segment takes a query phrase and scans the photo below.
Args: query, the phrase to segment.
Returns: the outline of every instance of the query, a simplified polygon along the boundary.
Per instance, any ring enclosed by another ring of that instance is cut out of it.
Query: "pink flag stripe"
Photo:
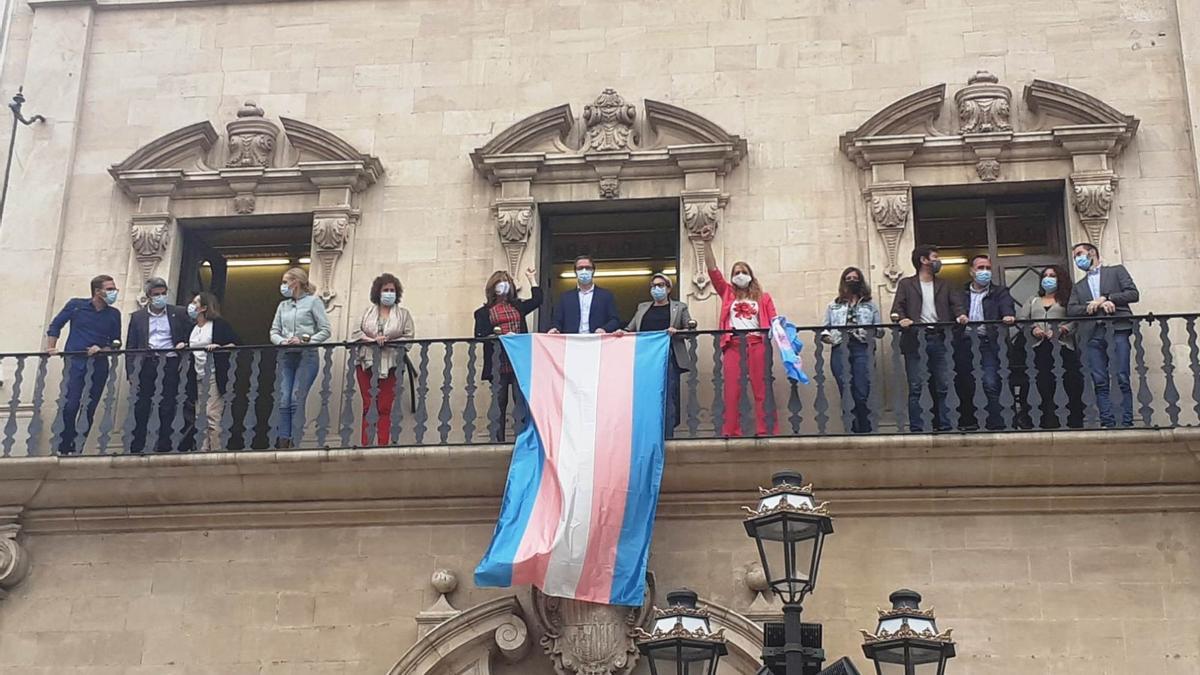
[[[517,584],[542,585],[553,548],[563,507],[563,493],[556,468],[560,458],[562,431],[562,403],[565,377],[563,369],[566,341],[564,336],[540,336],[532,342],[531,391],[528,402],[532,421],[537,419],[537,429],[546,456],[537,497],[513,564],[512,583]]]
[[[597,402],[596,419],[603,422],[597,426],[593,475],[593,495],[589,544],[575,595],[576,599],[601,603],[610,602],[616,557],[624,519],[629,486],[632,436],[633,367],[636,339],[604,340],[601,351],[599,370],[603,383]]]

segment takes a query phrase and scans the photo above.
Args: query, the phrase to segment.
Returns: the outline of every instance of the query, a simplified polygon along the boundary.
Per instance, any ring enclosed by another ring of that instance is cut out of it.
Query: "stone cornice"
[[[754,488],[776,470],[788,467],[804,469],[839,515],[941,514],[1200,510],[1200,429],[1108,433],[1078,432],[928,436],[837,437],[730,441],[673,441],[669,443],[660,517],[727,518],[753,497]],[[321,524],[492,522],[503,490],[510,451],[505,445],[180,455],[137,457],[5,458],[0,479],[0,504],[22,507],[25,531],[109,531],[227,527],[280,527]]]

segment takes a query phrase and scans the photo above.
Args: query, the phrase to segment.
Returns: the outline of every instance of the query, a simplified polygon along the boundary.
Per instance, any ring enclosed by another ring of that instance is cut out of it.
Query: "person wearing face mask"
[[[875,340],[883,335],[882,329],[864,329],[832,330],[838,327],[882,324],[879,308],[872,302],[872,296],[862,271],[855,267],[848,267],[842,272],[837,296],[827,307],[825,325],[831,327],[820,334],[823,342],[832,345],[830,360],[831,368],[841,396],[845,398],[848,388],[853,401],[851,433],[871,433],[870,405],[871,369]]]
[[[187,385],[186,359],[177,350],[187,347],[192,325],[185,309],[168,302],[169,287],[163,278],[152,277],[143,285],[148,304],[132,314],[127,331],[126,349],[144,351],[126,355],[126,370],[129,381],[135,392],[133,432],[129,447],[131,453],[138,454],[145,450],[151,413],[156,407],[158,424],[154,447],[155,451],[166,452],[173,450],[172,436],[176,430],[183,434],[182,450],[190,449],[192,443],[186,431],[193,421],[193,408],[189,404],[183,407],[183,425],[177,424],[175,419],[180,400],[180,388]]]
[[[542,289],[538,287],[535,268],[528,268],[525,272],[525,277],[530,289],[530,299],[521,299],[518,295],[516,284],[507,271],[498,270],[489,277],[485,285],[485,303],[474,312],[474,334],[477,339],[491,338],[498,334],[523,333],[527,332],[526,316],[541,307],[544,297]],[[497,356],[495,340],[487,339],[483,344],[482,380],[493,383],[498,411],[497,426],[492,438],[497,442],[505,442],[510,394],[517,410],[521,410],[523,399],[512,367],[502,349]]]
[[[306,270],[297,267],[289,269],[282,277],[279,291],[283,298],[277,307],[270,332],[270,339],[273,344],[284,347],[323,343],[331,337],[331,328],[323,301],[315,295],[316,287],[310,281]],[[294,435],[303,428],[303,412],[309,392],[318,375],[320,360],[317,348],[289,349],[280,349],[278,357],[277,376],[280,380],[276,447],[280,449],[292,448]]]
[[[1067,396],[1067,427],[1074,429],[1082,428],[1084,408],[1082,398],[1084,385],[1083,374],[1076,337],[1079,323],[1068,321],[1068,310],[1073,284],[1065,268],[1053,264],[1042,271],[1038,290],[1018,311],[1018,320],[1037,322],[1022,325],[1022,337],[1025,345],[1033,345],[1035,378],[1040,400],[1040,429],[1060,429],[1061,422],[1054,399],[1059,384],[1055,372],[1056,365],[1062,368],[1062,385]],[[1019,412],[1018,427],[1033,428],[1033,422],[1028,402],[1028,382],[1026,377],[1025,386],[1018,388],[1016,398]]]
[[[908,415],[910,432],[922,432],[924,428],[921,394],[923,387],[928,386],[933,401],[932,424],[934,431],[950,430],[950,419],[946,401],[950,380],[944,329],[927,324],[955,322],[963,325],[968,321],[960,293],[953,292],[948,284],[937,276],[942,266],[936,246],[920,245],[913,249],[911,260],[917,274],[899,280],[891,312],[892,320],[897,322],[902,330],[900,337],[900,348],[904,358],[908,390]],[[920,347],[924,337],[924,354]]]
[[[554,308],[552,327],[548,333],[594,333],[598,334],[611,333],[621,326],[614,296],[609,291],[594,284],[595,264],[591,256],[583,255],[576,258],[574,266],[578,288],[564,292]]]
[[[977,412],[974,400],[976,390],[975,353],[975,341],[977,337],[983,387],[986,399],[986,414],[985,425],[988,430],[1001,430],[1004,426],[1000,397],[1002,386],[1000,374],[1000,347],[1007,345],[1007,328],[1003,332],[993,325],[968,327],[956,335],[954,343],[955,387],[959,402],[959,430],[972,431],[978,428]],[[1001,321],[1009,326],[1015,323],[1016,306],[1008,288],[994,280],[991,261],[988,255],[980,254],[971,258],[970,264],[972,280],[961,293],[960,301],[968,310],[968,320],[972,322]]]
[[[1121,425],[1128,427],[1133,425],[1133,400],[1130,381],[1130,341],[1133,325],[1131,321],[1118,318],[1132,316],[1130,305],[1140,300],[1139,291],[1128,271],[1121,265],[1102,265],[1098,250],[1092,244],[1084,242],[1075,245],[1072,250],[1076,267],[1085,273],[1085,278],[1074,285],[1068,307],[1068,315],[1075,317],[1114,317],[1113,321],[1079,321],[1079,339],[1085,347],[1086,364],[1093,382],[1101,425],[1108,428],[1117,426],[1110,394],[1110,380],[1114,375],[1122,395]],[[1110,345],[1115,357],[1110,362],[1109,353]]]
[[[665,274],[659,273],[651,277],[649,289],[651,300],[639,304],[633,318],[623,330],[618,330],[617,334],[622,335],[628,332],[647,332],[664,330],[673,335],[680,330],[688,330],[693,323],[687,304],[670,298],[673,284]],[[690,370],[686,346],[681,338],[673,338],[671,356],[668,367],[670,376],[667,406],[667,437],[671,438],[681,419],[679,407],[681,374]]]
[[[363,447],[371,444],[370,427],[374,424],[376,443],[381,446],[389,445],[391,438],[391,413],[395,399],[398,376],[403,372],[406,346],[399,344],[388,344],[415,338],[414,322],[409,311],[399,305],[404,290],[398,278],[388,272],[374,278],[370,293],[370,303],[352,334],[351,340],[373,345],[356,348],[356,376],[363,402],[361,440]],[[370,420],[372,404],[376,412],[374,423]],[[376,392],[372,402],[372,390]]]
[[[721,338],[724,410],[723,436],[741,436],[740,402],[742,398],[742,350],[746,352],[748,375],[754,401],[756,435],[765,436],[775,434],[775,417],[766,413],[767,365],[767,351],[770,347],[766,331],[777,313],[771,296],[763,290],[748,263],[740,261],[733,263],[728,282],[717,265],[710,241],[705,241],[705,254],[714,291],[720,296],[722,301],[718,324],[719,329],[727,332]],[[758,331],[737,335],[733,331]]]
[[[197,416],[207,421],[200,446],[201,451],[221,450],[221,423],[225,408],[225,395],[229,388],[230,368],[230,352],[213,352],[220,347],[227,348],[241,343],[231,324],[220,316],[219,302],[212,293],[202,292],[194,296],[186,309],[190,319],[195,322],[188,341],[194,366],[196,384],[208,392],[203,410],[197,410]]]
[[[95,413],[109,375],[109,357],[94,358],[101,352],[108,351],[120,344],[121,330],[121,312],[114,306],[118,299],[118,290],[112,276],[98,275],[90,281],[91,297],[70,299],[48,325],[45,349],[50,354],[58,354],[57,344],[63,328],[69,324],[70,328],[64,349],[69,353],[64,359],[65,394],[62,403],[62,427],[57,446],[57,452],[64,455],[76,453],[77,428],[85,387],[88,395],[84,417],[86,421],[84,435],[92,426]]]

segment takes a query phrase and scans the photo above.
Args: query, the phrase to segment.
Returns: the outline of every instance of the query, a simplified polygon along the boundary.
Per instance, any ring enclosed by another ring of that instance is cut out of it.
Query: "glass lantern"
[[[772,478],[773,486],[768,489],[760,489],[760,498],[756,509],[745,508],[750,514],[744,521],[746,532],[757,542],[762,566],[769,586],[785,604],[799,604],[815,587],[824,537],[833,532],[832,519],[827,512],[826,503],[818,503],[813,494],[811,485],[804,485],[801,474],[791,471],[775,473]]]
[[[877,675],[944,675],[947,661],[955,656],[955,646],[949,629],[939,633],[932,608],[924,610],[920,608],[921,594],[904,588],[891,594],[892,610],[879,610],[879,620],[875,633],[862,631],[864,637],[863,652],[874,663]]]
[[[719,659],[728,653],[723,631],[712,632],[708,610],[698,606],[698,595],[693,591],[685,589],[667,593],[668,609],[656,609],[656,618],[652,632],[639,631],[638,648],[648,661],[651,675],[716,675]]]

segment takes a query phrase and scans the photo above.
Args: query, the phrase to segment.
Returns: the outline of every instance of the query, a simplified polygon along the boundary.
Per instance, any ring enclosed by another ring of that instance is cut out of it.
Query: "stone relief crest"
[[[264,118],[264,110],[248,100],[237,113],[237,119],[227,124],[228,147],[229,151],[226,163],[227,167],[261,167],[266,168],[272,166],[278,128],[271,122]]]
[[[640,608],[598,604],[548,596],[532,588],[532,605],[544,632],[541,643],[545,652],[550,658],[558,675],[627,675],[636,664],[638,652],[635,640],[635,630],[645,624],[653,591],[652,579],[648,579],[646,600]]]
[[[960,126],[959,133],[966,134],[1012,131],[1011,116],[1011,90],[1007,87],[999,84],[998,78],[992,73],[985,71],[979,71],[970,78],[967,86],[957,92],[955,98],[958,109]]]
[[[615,151],[635,149],[638,141],[633,125],[636,115],[636,108],[631,104],[627,104],[621,95],[611,88],[606,88],[595,100],[592,104],[585,106],[583,115],[586,127],[586,151]]]

